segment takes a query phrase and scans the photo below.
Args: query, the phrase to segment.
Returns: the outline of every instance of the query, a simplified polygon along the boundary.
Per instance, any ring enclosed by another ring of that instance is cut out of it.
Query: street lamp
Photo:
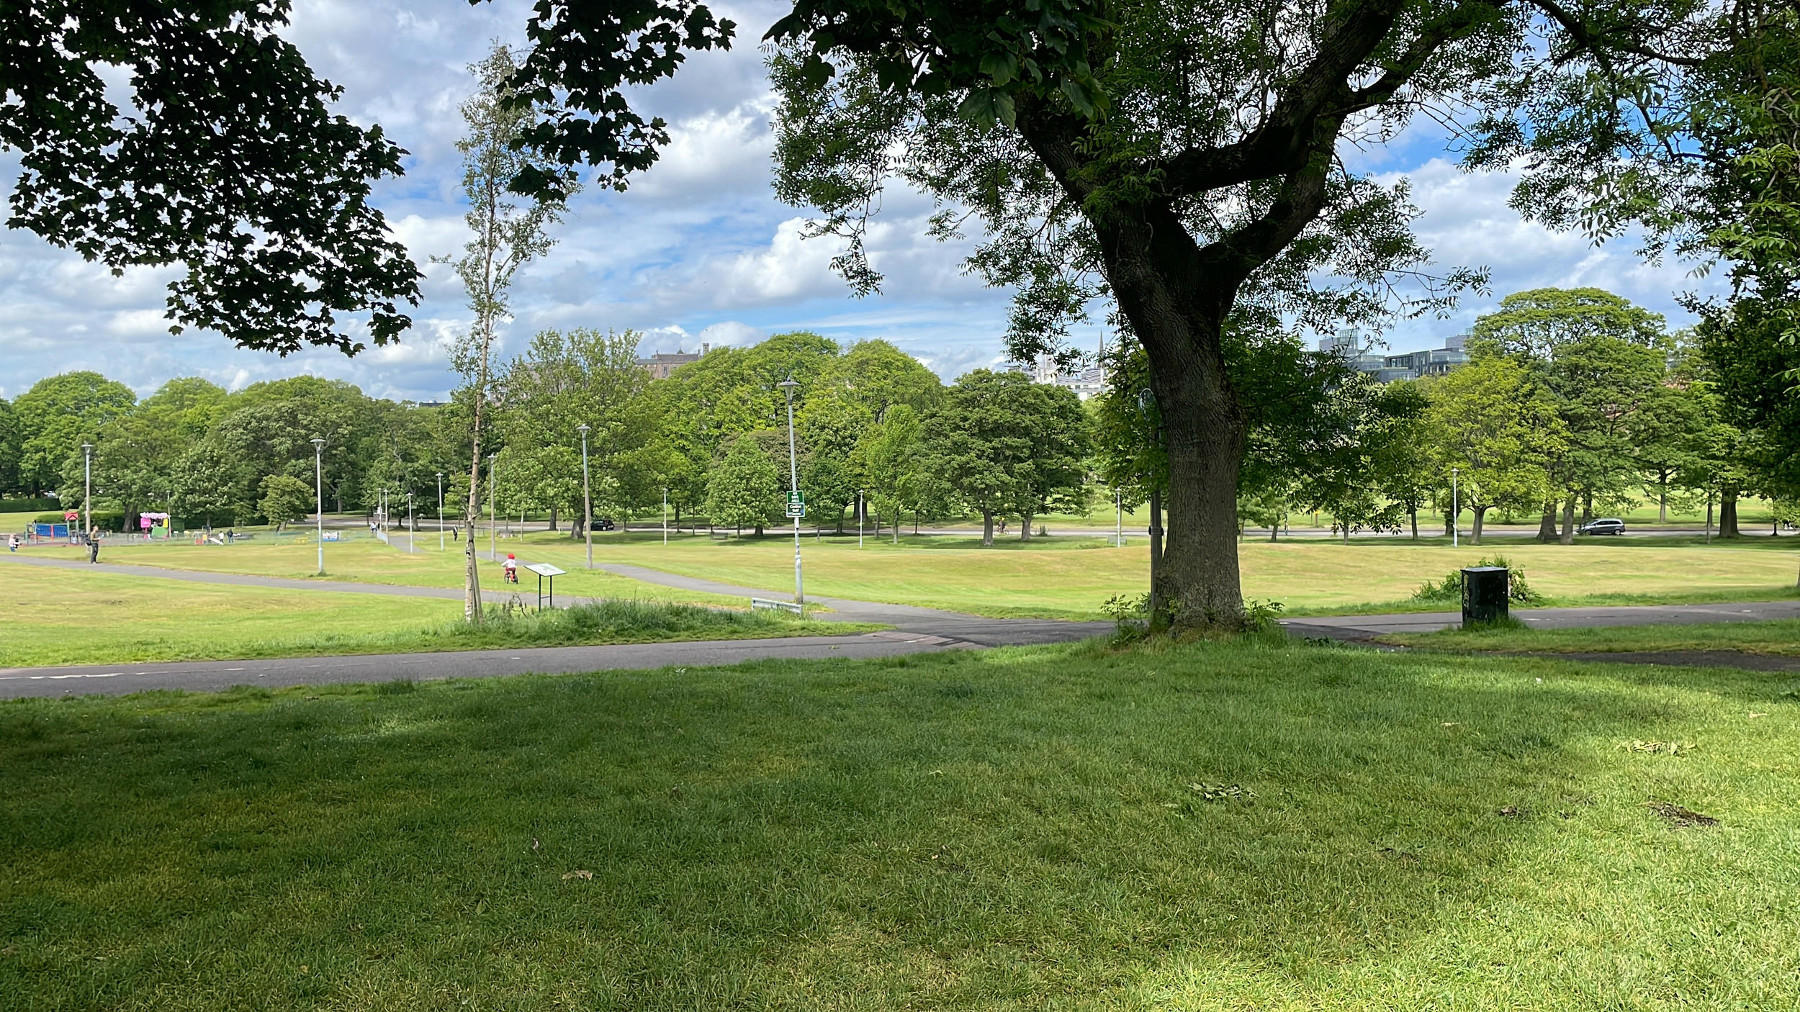
[[[81,447],[84,451],[84,509],[86,516],[86,520],[84,524],[84,536],[89,534],[93,529],[91,503],[91,452],[94,444],[84,442]]]
[[[316,539],[317,543],[317,575],[321,576],[325,574],[323,563],[322,495],[322,450],[325,440],[321,437],[316,437],[310,440],[315,448]]]
[[[662,516],[662,523],[663,543],[665,547],[668,542],[668,488],[664,486],[663,493]]]
[[[1115,488],[1115,495],[1116,521],[1116,547],[1123,547],[1122,521],[1122,490]]]
[[[415,543],[416,537],[413,506],[413,494],[410,490],[406,493],[408,516],[407,523],[409,538],[409,555],[415,551]]]
[[[586,564],[588,569],[593,569],[592,544],[592,522],[591,499],[589,479],[588,442],[587,438],[591,427],[585,422],[576,427],[581,435],[584,502],[584,537],[586,549]]]
[[[790,495],[789,512],[793,518],[794,546],[794,565],[796,585],[795,603],[803,607],[804,603],[800,538],[800,519],[804,509],[803,505],[798,509],[794,508],[796,502],[803,503],[799,496],[793,417],[792,397],[794,389],[799,385],[790,374],[788,378],[776,385],[782,388],[786,397],[788,424],[788,439],[790,451]]]
[[[490,453],[487,457],[489,465],[490,499],[489,505],[490,521],[490,562],[494,561],[498,558],[495,546],[496,530],[497,526],[495,510],[495,487],[497,483],[496,454]]]
[[[857,507],[859,531],[859,548],[863,547],[864,541],[865,507],[865,502],[864,491],[859,489],[857,493]]]
[[[1459,547],[1459,520],[1460,516],[1458,482],[1459,469],[1452,467],[1453,508],[1452,518],[1453,540],[1453,548]]]

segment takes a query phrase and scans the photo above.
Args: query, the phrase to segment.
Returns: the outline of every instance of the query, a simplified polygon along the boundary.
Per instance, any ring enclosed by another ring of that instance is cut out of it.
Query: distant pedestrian
[[[21,545],[20,539],[17,533],[12,533],[9,538],[9,551],[16,553]]]
[[[96,524],[88,533],[88,540],[91,564],[97,563],[98,556],[100,545],[100,533]]]
[[[459,528],[453,525],[451,528],[452,541],[455,542],[459,541],[460,535]]]
[[[517,563],[513,554],[509,553],[503,564],[503,574],[505,582],[513,583],[517,583]]]

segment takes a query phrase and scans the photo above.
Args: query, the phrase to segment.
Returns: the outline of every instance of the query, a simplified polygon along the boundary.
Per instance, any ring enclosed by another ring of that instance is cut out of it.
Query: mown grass
[[[1800,563],[1800,540],[1752,539],[1709,545],[1687,538],[1648,538],[1564,546],[1491,538],[1483,546],[1454,549],[1447,544],[1357,540],[1347,544],[1322,540],[1246,541],[1238,546],[1245,597],[1282,602],[1290,614],[1435,610],[1443,605],[1409,600],[1419,585],[1493,554],[1504,554],[1527,572],[1544,605],[1660,603],[1775,599],[1791,595]],[[808,590],[812,594],[926,606],[1002,617],[1103,618],[1100,607],[1112,595],[1141,593],[1148,579],[1148,550],[1141,544],[1117,548],[1103,537],[1055,537],[1023,543],[1011,539],[983,549],[977,539],[943,536],[901,539],[899,544],[869,540],[859,549],[854,540],[804,539],[803,549]],[[775,537],[734,539],[676,538],[665,547],[658,536],[628,536],[596,543],[596,561],[620,562],[747,586],[781,587],[791,580],[792,543]],[[580,557],[580,550],[545,534],[525,537],[526,549],[567,567]]]
[[[157,544],[105,545],[101,561],[108,563],[310,580],[317,577],[317,545],[309,538],[261,539],[227,545]],[[361,583],[448,588],[464,586],[462,545],[451,543],[440,553],[436,535],[420,534],[415,551],[408,552],[405,533],[394,536],[388,545],[361,532],[345,531],[343,541],[325,544],[326,580]],[[743,607],[744,600],[653,585],[599,570],[586,570],[582,543],[576,540],[573,564],[566,552],[558,552],[558,561],[568,572],[554,580],[559,597],[614,598]],[[489,561],[485,540],[478,551],[483,590],[535,594],[536,577],[523,571],[517,589],[503,583],[500,561]],[[82,549],[58,546],[38,546],[29,550],[32,554],[85,559]],[[521,549],[518,539],[506,539],[497,550],[498,560]],[[571,541],[563,534],[559,548],[566,548]],[[523,561],[543,561],[527,553]]]
[[[1456,651],[1548,652],[1556,653],[1670,651],[1723,651],[1800,656],[1800,620],[1777,620],[1605,628],[1563,629],[1535,629],[1522,624],[1509,628],[1454,630],[1425,634],[1401,634],[1383,637],[1383,641],[1422,649]]]
[[[1800,1000],[1799,752],[1800,683],[1747,673],[1214,644],[1116,653],[1096,646],[944,654],[865,663],[765,663],[736,669],[20,702],[0,706],[0,825],[0,1008],[40,1010],[427,1009],[1510,1009],[1793,1008]],[[1649,804],[1671,803],[1720,820],[1714,828],[1676,828]]]
[[[1504,554],[1528,574],[1544,605],[1670,603],[1776,599],[1792,596],[1800,561],[1800,539],[1747,538],[1707,545],[1698,537],[1643,537],[1547,546],[1522,537],[1489,537],[1484,545],[1453,548],[1440,540],[1415,543],[1388,539],[1243,541],[1239,547],[1245,597],[1282,602],[1292,615],[1441,610],[1442,604],[1409,600],[1420,584],[1495,554]],[[1101,536],[1052,537],[1023,543],[1009,538],[985,549],[975,537],[907,536],[897,544],[871,538],[859,549],[854,538],[805,538],[802,545],[808,594],[933,607],[992,616],[1097,620],[1108,597],[1141,593],[1148,579],[1148,550],[1141,541],[1118,548]],[[779,593],[792,583],[792,542],[781,537],[716,539],[677,535],[665,547],[659,533],[595,535],[595,563],[623,563]],[[570,572],[555,581],[558,594],[742,606],[744,600],[660,586],[585,567],[585,546],[563,534],[539,533],[509,540],[507,548],[527,560],[553,562]],[[253,543],[230,546],[161,545],[104,552],[105,561],[305,578],[316,568],[314,545]],[[461,585],[460,554],[433,550],[410,553],[365,538],[326,546],[330,578],[366,582],[452,587]],[[484,562],[484,589],[500,587],[497,566]]]
[[[366,594],[213,585],[106,573],[13,566],[15,607],[0,640],[0,667],[445,651],[520,646],[542,646],[857,633],[876,627],[793,619],[764,612],[732,612],[657,602],[615,600],[592,606],[534,614],[501,614],[478,630],[463,623],[459,601]]]

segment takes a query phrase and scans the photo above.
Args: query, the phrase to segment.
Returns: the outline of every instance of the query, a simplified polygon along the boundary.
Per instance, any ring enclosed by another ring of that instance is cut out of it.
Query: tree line
[[[1695,328],[1670,334],[1662,317],[1598,289],[1541,289],[1512,294],[1476,322],[1468,343],[1471,363],[1446,375],[1381,385],[1335,354],[1309,352],[1266,320],[1256,329],[1240,316],[1227,331],[1228,364],[1252,398],[1244,459],[1236,488],[1238,522],[1278,532],[1296,512],[1322,513],[1344,538],[1361,531],[1419,533],[1421,514],[1441,519],[1448,535],[1453,506],[1467,515],[1476,544],[1491,513],[1540,517],[1539,539],[1571,543],[1577,522],[1651,501],[1665,520],[1670,509],[1704,508],[1724,538],[1738,535],[1737,503],[1751,493],[1774,501],[1778,520],[1800,518],[1800,405],[1790,391],[1800,352],[1758,321],[1706,318]],[[1155,502],[1167,481],[1165,434],[1147,385],[1142,351],[1115,353],[1106,394],[1096,399],[1097,473],[1134,503]]]
[[[898,538],[902,519],[981,518],[985,542],[1009,519],[1029,538],[1035,516],[1084,510],[1097,495],[1135,507],[1158,496],[1167,477],[1161,426],[1141,350],[1111,353],[1106,392],[1084,405],[1069,390],[1006,371],[976,370],[947,385],[921,363],[881,340],[841,346],[811,332],[780,333],[750,348],[720,348],[656,381],[638,364],[639,334],[584,329],[536,334],[525,353],[499,366],[486,403],[491,428],[476,498],[503,517],[531,514],[578,535],[583,507],[581,426],[585,424],[594,515],[656,515],[666,502],[671,522],[754,532],[782,523],[788,479],[785,379],[793,377],[795,464],[813,525],[841,530],[861,499],[868,519]],[[1472,327],[1470,364],[1445,376],[1381,385],[1335,354],[1308,351],[1273,318],[1231,328],[1231,367],[1258,396],[1236,490],[1237,524],[1279,532],[1296,513],[1320,513],[1338,533],[1418,531],[1449,520],[1453,497],[1478,542],[1491,514],[1540,517],[1540,538],[1571,542],[1576,522],[1648,501],[1668,510],[1715,509],[1720,536],[1737,535],[1737,500],[1758,494],[1789,515],[1800,489],[1800,413],[1780,376],[1800,363],[1790,345],[1751,338],[1755,320],[1669,333],[1662,318],[1606,291],[1545,289],[1511,294]],[[173,379],[140,402],[125,385],[84,371],[48,378],[0,409],[0,493],[82,505],[85,443],[91,443],[95,508],[129,527],[138,512],[173,510],[184,525],[290,521],[313,511],[315,437],[322,438],[322,496],[331,512],[374,512],[385,500],[393,516],[435,517],[441,491],[447,517],[460,518],[474,397],[466,386],[447,403],[423,405],[372,398],[350,383],[300,376],[228,392],[200,378]]]
[[[987,524],[1017,516],[1025,533],[1033,516],[1080,504],[1088,477],[1089,425],[1075,394],[1016,373],[976,370],[947,387],[927,367],[883,341],[865,341],[846,348],[812,333],[779,334],[749,348],[719,348],[661,380],[652,380],[637,360],[639,334],[578,330],[537,334],[524,354],[500,367],[486,399],[489,430],[477,498],[501,516],[531,514],[578,535],[583,504],[581,425],[585,427],[594,515],[656,513],[666,501],[673,522],[758,531],[781,520],[789,478],[784,379],[794,377],[794,432],[799,479],[816,524],[840,529],[862,496],[869,519],[897,529],[901,517],[983,516]],[[94,508],[114,523],[133,529],[138,513],[169,511],[184,526],[287,522],[313,512],[316,475],[327,511],[373,513],[386,502],[390,516],[435,517],[441,494],[446,517],[461,519],[474,400],[467,386],[439,405],[371,398],[353,384],[305,376],[256,384],[232,394],[199,377],[171,380],[140,402],[127,386],[92,372],[72,372],[42,380],[11,403],[0,399],[0,494],[16,497],[56,496],[60,506],[81,509],[90,459]],[[312,438],[325,441],[316,462]]]

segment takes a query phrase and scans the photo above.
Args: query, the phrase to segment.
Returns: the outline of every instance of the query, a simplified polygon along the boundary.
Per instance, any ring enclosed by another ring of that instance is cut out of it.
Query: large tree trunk
[[[994,544],[994,516],[992,512],[984,510],[982,511],[983,521],[983,545],[990,547]]]
[[[1418,516],[1418,510],[1416,505],[1409,507],[1409,514],[1411,530],[1411,540],[1415,542],[1419,539]]]
[[[1575,499],[1574,495],[1570,494],[1563,504],[1562,521],[1559,543],[1563,545],[1573,545]]]
[[[1021,514],[1020,535],[1019,541],[1029,541],[1031,538],[1031,526],[1033,515],[1027,512]]]
[[[1553,500],[1545,503],[1542,513],[1539,531],[1536,536],[1536,540],[1541,543],[1548,543],[1557,540],[1556,512],[1557,503]]]
[[[558,530],[559,514],[558,507],[552,506],[550,510],[549,519],[549,524],[547,530],[552,532]]]
[[[1212,356],[1211,368],[1156,369],[1153,378],[1169,461],[1169,523],[1155,595],[1175,628],[1240,624],[1243,610],[1237,543],[1236,497],[1245,430],[1236,399],[1226,382],[1222,356]]]
[[[1668,476],[1665,472],[1660,478],[1658,494],[1659,514],[1659,523],[1666,523],[1668,518]]]
[[[1718,531],[1718,536],[1722,538],[1734,538],[1740,535],[1738,520],[1737,503],[1739,488],[1734,485],[1723,485],[1720,491],[1720,505]]]
[[[1479,546],[1484,523],[1485,514],[1490,507],[1484,506],[1470,507],[1473,514],[1473,521],[1470,541],[1471,545]]]

